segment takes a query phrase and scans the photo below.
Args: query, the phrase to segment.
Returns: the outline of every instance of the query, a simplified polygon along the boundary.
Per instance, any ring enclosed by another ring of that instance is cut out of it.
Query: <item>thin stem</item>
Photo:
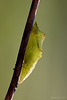
[[[32,0],[32,3],[29,14],[25,28],[22,39],[19,51],[16,63],[13,75],[9,88],[6,95],[5,100],[12,100],[14,94],[18,85],[18,81],[21,70],[22,66],[22,64],[24,57],[25,52],[28,41],[31,29],[34,21],[37,10],[40,0]]]

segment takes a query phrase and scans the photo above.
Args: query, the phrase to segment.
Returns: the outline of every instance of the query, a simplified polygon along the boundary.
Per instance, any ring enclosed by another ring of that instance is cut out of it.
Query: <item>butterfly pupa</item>
[[[42,46],[45,36],[46,35],[42,32],[40,30],[37,24],[37,23],[36,21],[32,28],[29,38],[25,53],[23,62],[21,71],[19,79],[19,84],[23,82],[32,72],[35,67],[35,66],[37,62],[42,56]]]

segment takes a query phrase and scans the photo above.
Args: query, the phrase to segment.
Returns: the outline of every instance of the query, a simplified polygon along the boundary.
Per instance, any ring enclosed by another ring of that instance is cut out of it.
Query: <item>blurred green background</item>
[[[44,41],[43,48],[43,55],[42,59],[40,59],[36,66],[36,67],[32,74],[20,85],[19,85],[17,90],[15,93],[13,100],[67,100],[67,0],[41,0],[37,14],[35,19],[38,23],[38,25],[42,31],[46,34],[46,37]],[[28,15],[32,0],[0,0],[0,100],[4,100],[4,98],[8,89],[13,73],[13,69],[15,65],[22,37],[24,29]]]

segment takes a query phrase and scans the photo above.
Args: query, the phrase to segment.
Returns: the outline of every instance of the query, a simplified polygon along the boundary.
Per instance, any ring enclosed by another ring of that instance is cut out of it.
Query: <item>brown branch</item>
[[[6,100],[12,100],[14,93],[15,92],[18,85],[18,81],[21,70],[22,66],[22,64],[24,57],[25,52],[28,40],[30,33],[34,20],[37,10],[40,0],[32,0],[32,3],[29,14],[25,28],[24,32],[21,43],[18,55],[15,67],[12,79],[7,93],[5,99]]]

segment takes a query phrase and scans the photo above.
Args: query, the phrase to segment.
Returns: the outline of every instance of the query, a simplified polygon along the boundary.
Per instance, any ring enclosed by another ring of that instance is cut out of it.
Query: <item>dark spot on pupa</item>
[[[12,69],[15,70],[15,68]]]
[[[23,62],[26,63],[26,60]]]

